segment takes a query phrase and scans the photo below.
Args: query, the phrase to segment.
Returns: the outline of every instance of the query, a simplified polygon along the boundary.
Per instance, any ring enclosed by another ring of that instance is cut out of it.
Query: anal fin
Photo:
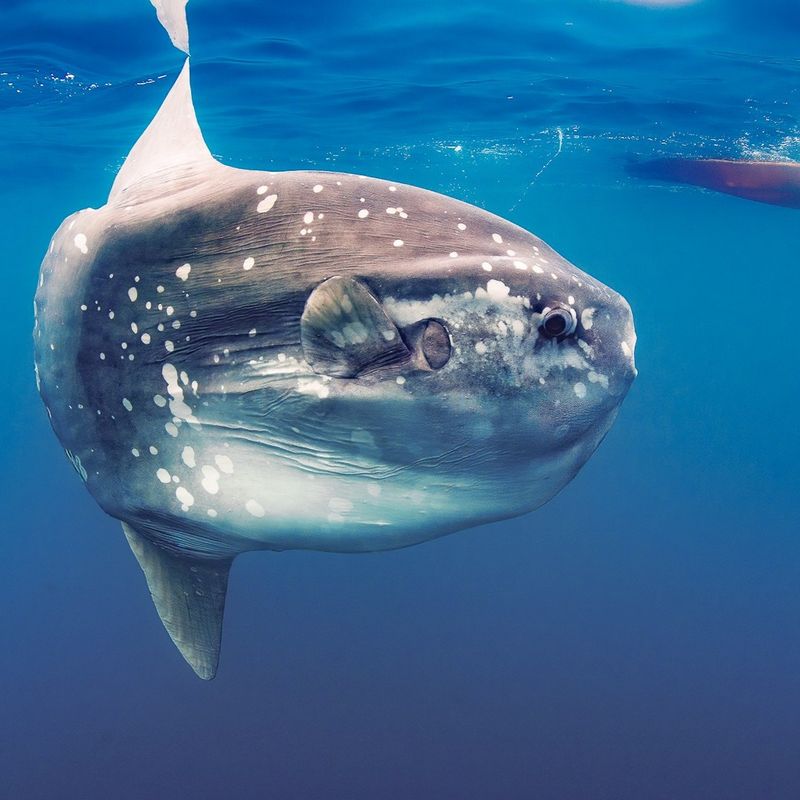
[[[201,679],[211,680],[216,674],[220,650],[223,617],[231,559],[207,559],[177,555],[151,542],[125,523],[121,523],[126,538],[144,573],[156,609],[165,628],[183,657]]]

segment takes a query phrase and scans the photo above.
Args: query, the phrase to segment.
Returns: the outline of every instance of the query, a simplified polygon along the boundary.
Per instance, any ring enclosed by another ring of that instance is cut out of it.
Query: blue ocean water
[[[374,175],[450,193],[520,223],[630,300],[637,322],[639,376],[609,437],[573,483],[539,512],[399,552],[357,556],[305,553],[251,554],[238,558],[232,572],[220,673],[213,683],[197,681],[168,640],[117,523],[103,515],[83,488],[51,432],[32,377],[31,304],[41,258],[59,221],[78,208],[102,205],[121,161],[162,100],[181,63],[146,1],[4,0],[0,47],[0,207],[4,240],[0,484],[3,578],[0,587],[0,799],[285,798],[533,798],[537,800],[786,799],[800,798],[800,430],[795,409],[800,392],[795,342],[800,292],[800,218],[798,211],[631,179],[623,169],[630,158],[659,155],[800,159],[800,9],[793,0],[707,0],[671,9],[597,0],[511,0],[388,4],[190,0],[196,110],[213,153],[230,165],[268,169],[325,168]]]

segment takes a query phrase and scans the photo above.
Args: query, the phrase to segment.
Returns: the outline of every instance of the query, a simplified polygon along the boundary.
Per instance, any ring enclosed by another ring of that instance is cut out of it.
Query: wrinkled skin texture
[[[37,298],[36,354],[43,395],[59,438],[86,475],[87,487],[108,514],[201,552],[294,547],[359,550],[402,546],[462,527],[526,512],[546,501],[573,476],[604,435],[633,377],[634,337],[628,305],[615,293],[573,267],[533,235],[474,207],[413,187],[330,173],[252,173],[221,167],[198,188],[190,171],[183,177],[188,188],[165,201],[159,192],[126,193],[119,203],[66,219],[45,262]],[[317,285],[333,275],[357,277],[368,285],[390,316],[403,327],[433,316],[442,320],[452,339],[453,355],[441,370],[388,367],[350,380],[318,375],[304,362],[299,324],[306,300]],[[540,335],[538,311],[571,298],[578,316],[591,323],[560,343]],[[194,498],[187,511],[175,491],[181,487]],[[220,469],[214,457],[233,461],[232,474]],[[160,468],[170,473],[166,484],[156,474]]]

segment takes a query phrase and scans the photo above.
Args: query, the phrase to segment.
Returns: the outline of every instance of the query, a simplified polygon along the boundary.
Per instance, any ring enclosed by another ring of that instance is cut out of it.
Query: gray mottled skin
[[[34,334],[37,377],[53,429],[100,507],[171,558],[228,560],[244,550],[302,548],[336,551],[372,551],[406,546],[463,528],[521,514],[542,505],[572,478],[606,434],[633,379],[634,334],[629,306],[618,294],[576,268],[532,234],[483,210],[419,188],[351,175],[317,172],[260,173],[227,168],[208,157],[179,164],[116,190],[105,207],[72,215],[58,229],[41,269]],[[318,374],[307,361],[301,343],[301,317],[311,292],[332,276],[357,279],[370,290],[411,349],[411,359],[347,379]],[[452,356],[441,370],[428,367],[411,332],[424,319],[440,319],[452,340]],[[562,340],[545,338],[539,328],[543,310],[559,304],[575,309],[578,330]],[[203,668],[178,644],[202,677],[213,676],[216,655]]]

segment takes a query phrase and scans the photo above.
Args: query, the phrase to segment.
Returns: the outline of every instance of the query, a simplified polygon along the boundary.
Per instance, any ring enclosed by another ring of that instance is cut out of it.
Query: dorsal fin
[[[151,176],[163,180],[166,171],[192,165],[216,164],[205,142],[196,117],[191,94],[189,59],[187,59],[179,76],[153,120],[133,147],[116,177],[109,196],[110,202],[128,188]]]
[[[186,14],[186,5],[189,0],[151,0],[152,4],[156,9],[158,19],[169,35],[173,45],[189,55],[189,38]]]
[[[231,559],[210,559],[179,556],[151,542],[125,523],[121,523],[126,538],[144,573],[152,598],[165,629],[184,658],[201,679],[210,680],[215,676],[219,657],[223,617]]]

